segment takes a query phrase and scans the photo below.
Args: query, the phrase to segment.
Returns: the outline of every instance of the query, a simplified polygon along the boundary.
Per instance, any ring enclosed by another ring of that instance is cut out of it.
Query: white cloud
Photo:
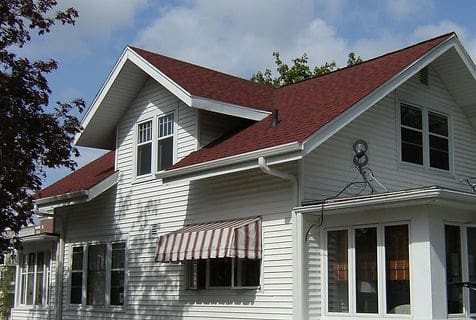
[[[420,0],[416,1],[412,0],[387,0],[386,6],[389,18],[396,20],[401,20],[412,19],[422,14],[422,13],[429,14],[434,8],[434,4],[432,0]]]
[[[415,29],[410,37],[416,41],[421,41],[427,39],[453,31],[457,33],[460,38],[464,38],[467,36],[467,32],[465,28],[461,26],[454,22],[448,20],[444,20],[436,24],[431,24],[419,26]]]
[[[161,11],[157,19],[149,24],[137,37],[135,44],[150,50],[246,77],[257,70],[274,67],[272,52],[279,51],[284,59],[290,59],[301,55],[306,51],[312,64],[320,64],[328,60],[343,61],[347,51],[345,41],[337,35],[336,29],[321,19],[313,17],[315,5],[311,0],[291,2],[282,0],[268,1],[255,1],[247,0],[237,2],[225,1],[214,2],[206,1],[193,1],[180,6]]]
[[[67,0],[60,3],[54,10],[62,10],[69,7],[73,7],[77,9],[79,13],[79,17],[74,26],[58,24],[52,28],[50,33],[43,36],[33,36],[31,42],[26,45],[22,53],[23,55],[30,56],[37,58],[45,58],[63,56],[83,56],[91,53],[92,47],[100,41],[105,41],[109,40],[112,34],[121,30],[126,30],[134,27],[135,19],[136,15],[147,6],[149,0],[130,0],[126,1],[106,0]]]

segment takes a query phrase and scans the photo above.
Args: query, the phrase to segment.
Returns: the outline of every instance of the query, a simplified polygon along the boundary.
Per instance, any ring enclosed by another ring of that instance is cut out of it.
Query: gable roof
[[[274,106],[279,112],[279,124],[275,127],[271,127],[272,115],[258,122],[226,139],[218,141],[192,153],[167,170],[170,171],[219,159],[296,142],[303,143],[319,130],[352,107],[385,83],[389,81],[430,51],[450,38],[454,37],[453,32],[420,43],[353,66],[338,70],[334,72],[274,90]]]
[[[56,200],[55,197],[68,194],[73,195],[83,192],[82,195],[110,177],[114,175],[115,171],[114,169],[115,151],[111,151],[80,168],[63,178],[38,192],[35,196],[36,203],[43,203],[47,202],[46,199]]]

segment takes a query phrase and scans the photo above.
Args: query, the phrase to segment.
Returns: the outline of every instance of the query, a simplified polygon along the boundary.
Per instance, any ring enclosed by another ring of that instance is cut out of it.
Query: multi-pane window
[[[430,111],[426,109],[402,103],[400,106],[400,128],[401,150],[401,161],[449,171],[449,134],[448,117],[443,114]]]
[[[173,162],[173,145],[174,123],[174,114],[172,113],[158,118],[158,124],[158,160],[157,167],[158,171],[164,170],[171,166]]]
[[[327,231],[327,312],[332,313],[373,314],[410,314],[409,255],[408,224],[395,225],[370,227],[359,227],[350,229],[332,230]],[[380,273],[384,278],[384,288],[379,288],[379,277]],[[380,242],[381,234],[383,234],[384,242]],[[380,305],[379,301],[384,302],[386,307]]]
[[[152,139],[152,121],[147,121],[138,125],[137,140],[137,176],[151,173]]]
[[[446,280],[447,309],[448,314],[465,314],[466,318],[472,318],[476,317],[476,293],[475,289],[476,277],[476,226],[452,225],[445,225]]]
[[[260,283],[261,267],[261,259],[233,258],[217,258],[215,259],[207,259],[191,261],[187,263],[189,287],[191,289],[222,288],[254,288],[259,287]]]
[[[175,130],[174,117],[174,113],[169,113],[138,124],[137,127],[137,138],[136,143],[137,147],[136,164],[136,176],[140,176],[147,175],[153,172],[165,170],[173,164],[174,156],[174,136]]]
[[[105,243],[74,246],[72,248],[70,278],[70,304],[82,304],[98,306],[115,305],[123,305],[125,292],[125,261],[126,257],[125,253],[126,247],[125,242],[115,242],[111,243]]]
[[[34,252],[24,253],[20,255],[20,282],[19,303],[23,305],[43,305],[47,303],[47,293],[49,278],[49,274],[48,255],[44,252],[38,251],[40,252]]]

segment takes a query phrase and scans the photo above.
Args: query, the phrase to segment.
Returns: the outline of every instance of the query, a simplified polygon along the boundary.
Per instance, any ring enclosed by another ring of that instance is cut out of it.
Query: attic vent
[[[150,236],[157,236],[158,232],[158,224],[156,223],[150,225]]]
[[[429,82],[428,75],[428,69],[429,68],[425,67],[424,68],[420,70],[420,83],[426,86],[428,86],[428,80]]]

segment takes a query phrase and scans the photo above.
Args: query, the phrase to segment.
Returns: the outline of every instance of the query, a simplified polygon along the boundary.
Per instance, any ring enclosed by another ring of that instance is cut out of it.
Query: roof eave
[[[91,201],[92,200],[109,189],[113,186],[118,183],[119,172],[117,171],[111,175],[90,188],[86,190],[81,190],[39,199],[35,200],[35,204],[37,205],[39,209],[46,209],[46,210],[54,208],[73,205]]]
[[[196,180],[241,171],[258,168],[258,157],[264,157],[268,158],[268,164],[272,165],[297,160],[301,158],[302,148],[302,144],[298,142],[292,142],[286,144],[259,150],[249,152],[233,156],[227,157],[179,168],[157,173],[156,177],[169,181],[184,180]]]
[[[366,96],[344,112],[339,115],[308,137],[303,143],[303,156],[308,154],[335,134],[390,93],[448,50],[453,47],[460,50],[462,56],[465,51],[455,34],[453,34],[447,39],[430,50],[425,54]],[[466,53],[465,64],[467,61],[468,65],[472,65],[472,73],[476,76],[474,69],[474,64]]]
[[[471,210],[476,203],[476,194],[457,190],[443,188],[435,186],[421,188],[396,191],[371,195],[338,199],[331,201],[326,201],[319,204],[298,207],[293,210],[303,214],[322,214],[322,210],[329,214],[333,213],[338,214],[355,212],[370,208],[392,208],[408,206],[431,205],[450,206],[456,208]]]

